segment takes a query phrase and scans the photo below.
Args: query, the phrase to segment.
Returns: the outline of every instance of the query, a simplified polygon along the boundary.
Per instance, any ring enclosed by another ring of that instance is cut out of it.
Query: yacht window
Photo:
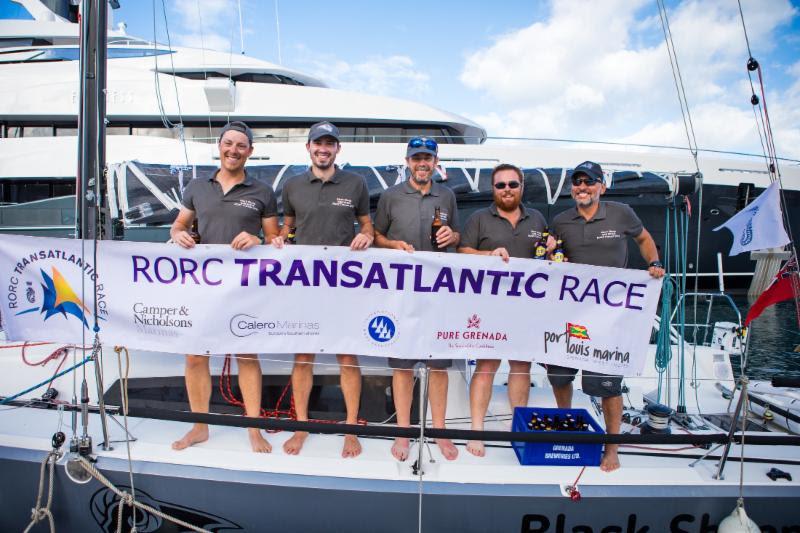
[[[106,127],[106,135],[131,135],[131,128],[126,126],[122,127],[121,126],[117,127],[116,126]],[[73,130],[77,132],[77,129]]]
[[[41,48],[17,49],[4,52],[0,52],[0,63],[12,63],[48,61],[79,61],[80,51],[78,47],[64,47],[62,48]],[[169,54],[169,50],[146,48],[108,48],[107,55],[109,59],[132,58]]]
[[[8,126],[6,128],[5,137],[10,138],[19,138],[23,137],[23,128],[20,126]]]
[[[153,137],[176,138],[178,137],[170,130],[162,127],[150,128],[138,128],[134,127],[130,130],[132,135],[136,135]]]
[[[75,195],[75,179],[59,179],[19,180],[15,179],[3,181],[0,185],[0,203],[6,205],[18,204],[58,197]]]
[[[0,0],[0,20],[34,20],[34,18],[27,9],[21,5],[14,2]]]
[[[254,142],[296,142],[300,141],[305,142],[308,137],[309,128],[253,128]]]
[[[302,82],[283,75],[270,73],[244,73],[231,76],[225,72],[212,71],[195,71],[175,72],[174,76],[192,80],[204,80],[210,78],[230,78],[235,82],[267,83],[270,84],[282,84],[300,86],[305,86]],[[162,74],[172,74],[172,72],[161,71]]]
[[[77,128],[62,127],[58,127],[57,129],[56,127],[56,136],[77,136],[78,132]]]
[[[52,137],[54,134],[54,128],[51,126],[28,126],[24,128],[24,137]]]

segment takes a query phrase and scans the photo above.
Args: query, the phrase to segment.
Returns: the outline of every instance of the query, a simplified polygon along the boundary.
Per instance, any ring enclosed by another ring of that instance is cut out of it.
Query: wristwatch
[[[652,267],[664,269],[664,265],[659,261],[661,260],[656,260],[649,263],[648,267]]]

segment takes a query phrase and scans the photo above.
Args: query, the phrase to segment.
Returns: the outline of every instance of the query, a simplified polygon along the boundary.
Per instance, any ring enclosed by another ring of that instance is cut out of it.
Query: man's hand
[[[262,242],[260,238],[247,232],[243,231],[232,240],[231,245],[232,248],[238,250],[246,250]]]
[[[453,231],[451,227],[447,226],[442,226],[436,234],[436,238],[437,244],[439,248],[446,248],[453,245],[457,242],[458,238],[457,234]]]
[[[498,256],[501,257],[504,262],[508,263],[509,261],[509,254],[506,248],[502,247],[499,247],[492,251],[490,255],[494,256]]]
[[[173,242],[186,249],[190,249],[195,246],[195,242],[191,235],[185,230],[175,232],[172,238]]]
[[[392,241],[392,249],[402,250],[411,253],[415,251],[415,248],[410,244],[404,241],[400,240],[395,240],[397,241]]]
[[[364,250],[371,246],[374,239],[369,235],[364,233],[360,233],[356,235],[351,243],[350,248],[352,250]]]
[[[548,235],[548,237],[546,243],[546,253],[551,253],[555,250],[557,243],[556,239],[551,235]]]
[[[289,244],[291,244],[285,240],[283,236],[277,236],[272,239],[271,243],[276,249],[280,249],[284,247],[284,245]]]
[[[648,266],[648,272],[650,276],[655,278],[658,279],[662,278],[665,274],[665,269],[661,267],[654,266],[650,266],[649,268]]]

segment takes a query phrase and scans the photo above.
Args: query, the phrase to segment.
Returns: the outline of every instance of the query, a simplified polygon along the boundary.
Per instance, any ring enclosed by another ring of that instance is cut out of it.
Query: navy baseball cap
[[[591,161],[586,161],[576,166],[573,171],[572,176],[573,178],[582,174],[602,183],[604,182],[604,177],[602,169],[600,165]]]
[[[438,145],[436,141],[432,139],[424,137],[415,137],[410,139],[407,146],[407,152],[406,157],[411,157],[416,154],[423,153],[432,154],[435,158],[438,154]]]
[[[333,137],[338,143],[339,139],[339,130],[335,125],[327,121],[324,121],[313,124],[310,128],[308,137],[308,141],[314,141],[325,136]]]
[[[229,123],[224,126],[220,134],[219,141],[221,142],[222,138],[227,131],[236,131],[242,133],[246,135],[251,146],[253,143],[253,135],[251,129],[243,122],[239,121],[235,121]]]

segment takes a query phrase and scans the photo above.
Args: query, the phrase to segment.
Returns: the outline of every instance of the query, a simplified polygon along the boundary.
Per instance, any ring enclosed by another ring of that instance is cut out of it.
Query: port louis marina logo
[[[607,362],[611,365],[621,365],[630,363],[630,352],[620,352],[616,347],[612,349],[608,347],[592,344],[588,329],[583,325],[567,322],[563,331],[559,332],[544,331],[544,352],[552,351],[555,345],[559,347],[556,353],[566,352],[566,359],[574,361],[586,361],[592,359],[599,361]]]
[[[6,276],[7,288],[5,307],[10,314],[32,318],[37,321],[39,326],[65,320],[82,324],[85,329],[91,329],[90,323],[94,321],[92,310],[78,294],[81,290],[82,283],[86,293],[85,300],[93,307],[91,292],[98,277],[95,267],[78,254],[59,249],[41,249],[18,259],[11,272]],[[98,283],[97,288],[97,320],[105,320],[107,316],[107,303],[103,285]],[[28,328],[37,325],[28,323]]]
[[[449,348],[493,348],[504,343],[508,342],[508,334],[504,331],[491,328],[487,329],[482,329],[482,321],[480,315],[474,314],[467,316],[465,328],[461,329],[445,330],[436,331],[435,338],[436,342],[447,342]]]

